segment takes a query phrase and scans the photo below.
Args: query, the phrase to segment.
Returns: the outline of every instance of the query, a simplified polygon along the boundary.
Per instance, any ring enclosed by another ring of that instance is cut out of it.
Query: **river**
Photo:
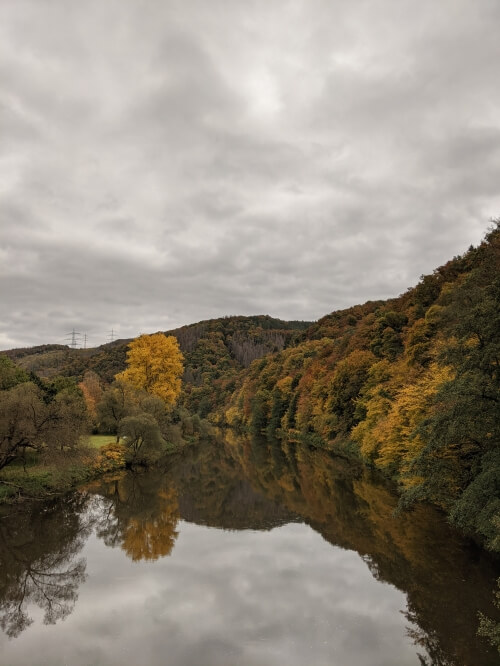
[[[0,515],[0,663],[5,666],[291,666],[492,666],[499,663],[498,654],[476,635],[479,611],[494,618],[493,594],[500,563],[449,528],[439,511],[422,505],[410,513],[393,515],[398,501],[392,489],[366,469],[359,469],[321,450],[227,435],[223,439],[201,444],[171,458],[163,471],[111,475],[65,496],[30,506],[3,507]]]

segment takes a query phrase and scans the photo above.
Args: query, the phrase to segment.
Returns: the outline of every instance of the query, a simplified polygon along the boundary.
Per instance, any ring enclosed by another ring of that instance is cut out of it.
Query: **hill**
[[[491,548],[500,551],[500,226],[498,222],[481,244],[420,279],[419,284],[397,298],[378,302],[370,302],[325,316],[302,332],[299,344],[256,361],[241,374],[226,401],[213,418],[219,422],[260,434],[274,435],[327,448],[342,455],[355,456],[380,469],[399,482],[404,506],[424,499],[443,508],[457,527],[472,535],[478,535]]]
[[[181,401],[187,408],[204,416],[220,403],[220,392],[226,393],[230,389],[232,380],[254,360],[281,350],[295,343],[300,332],[309,326],[310,322],[284,321],[265,315],[251,316],[234,316],[208,320],[185,326],[164,333],[176,337],[185,358],[184,389]],[[124,339],[89,349],[75,349],[62,345],[48,344],[30,348],[11,349],[1,352],[22,368],[48,379],[58,376],[73,377],[79,382],[86,371],[93,370],[106,383],[111,383],[115,375],[125,369],[127,347],[131,339]]]

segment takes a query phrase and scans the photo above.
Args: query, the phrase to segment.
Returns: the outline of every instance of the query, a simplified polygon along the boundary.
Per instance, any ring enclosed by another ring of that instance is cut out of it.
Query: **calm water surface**
[[[500,573],[497,563],[451,531],[438,513],[425,506],[399,518],[392,515],[398,499],[383,483],[322,451],[312,451],[289,444],[254,442],[228,435],[225,441],[205,444],[171,460],[165,472],[119,475],[102,480],[64,498],[30,508],[3,509],[0,518],[0,662],[3,666],[71,665],[272,666],[486,666],[498,664],[498,655],[476,636],[478,609],[495,618],[492,602],[495,579]]]

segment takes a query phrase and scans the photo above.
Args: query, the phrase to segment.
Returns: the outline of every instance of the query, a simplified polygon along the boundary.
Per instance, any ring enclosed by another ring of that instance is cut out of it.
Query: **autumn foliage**
[[[127,355],[127,369],[117,375],[116,379],[132,384],[136,389],[143,389],[149,393],[158,397],[168,404],[174,403],[180,392],[181,386],[181,377],[183,370],[183,357],[180,351],[178,343],[175,337],[159,333],[152,335],[142,335],[130,343]]]
[[[399,482],[404,506],[425,499],[443,508],[457,527],[480,538],[490,548],[500,550],[500,246],[500,227],[497,222],[481,245],[448,262],[400,297],[384,302],[370,302],[328,315],[305,331],[299,344],[254,362],[240,378],[223,406],[212,417],[215,421],[259,434],[274,435],[327,448],[342,455],[355,456],[379,468]]]

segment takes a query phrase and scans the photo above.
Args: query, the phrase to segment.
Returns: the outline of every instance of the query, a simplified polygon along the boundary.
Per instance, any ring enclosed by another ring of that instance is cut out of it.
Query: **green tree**
[[[100,400],[96,406],[96,410],[98,427],[101,432],[116,434],[117,442],[119,441],[118,429],[121,420],[128,415],[133,414],[136,410],[136,402],[134,399],[134,391],[131,386],[122,381],[116,381],[108,388],[103,392]]]
[[[271,399],[272,399],[270,416],[268,425],[267,426],[267,433],[272,436],[281,426],[281,420],[287,410],[288,404],[279,388],[273,388]]]
[[[295,429],[296,425],[296,418],[297,408],[299,396],[299,392],[295,391],[290,401],[289,408],[288,406],[286,425],[288,429]]]
[[[336,418],[333,435],[347,435],[358,421],[356,414],[356,401],[364,384],[368,377],[368,373],[370,368],[377,359],[370,351],[355,350],[337,364],[330,389],[330,397],[328,405],[331,411]]]
[[[258,391],[252,400],[251,407],[251,424],[250,428],[252,433],[256,435],[262,434],[266,428],[268,423],[266,394],[262,391]]]
[[[162,447],[166,444],[161,435],[158,423],[152,415],[145,413],[141,413],[133,416],[128,416],[122,419],[119,426],[119,433],[120,437],[124,438],[125,445],[129,450],[131,454],[130,461],[134,463],[147,463],[152,462],[159,457]]]
[[[42,391],[31,382],[25,382],[5,391],[0,391],[0,469],[17,459],[24,457],[26,449],[31,449],[48,457],[56,451],[75,450],[79,445],[80,436],[87,430],[87,425],[85,408],[81,397],[65,390],[59,394],[48,404],[44,401]]]
[[[492,646],[496,648],[500,654],[500,622],[490,618],[479,612],[479,618],[480,622],[478,631],[478,635],[487,638]],[[500,610],[500,577],[497,581],[498,588],[495,592],[495,599],[494,603],[497,609]]]
[[[29,377],[27,373],[10,360],[7,356],[0,354],[0,390],[7,390],[17,385],[17,384],[29,381]]]
[[[419,431],[426,445],[414,464],[414,472],[422,477],[422,483],[407,494],[406,500],[410,502],[420,498],[435,501],[441,492],[444,477],[450,479],[455,491],[440,502],[449,511],[452,522],[465,531],[479,533],[491,547],[500,548],[500,536],[497,519],[500,513],[500,281],[498,277],[499,253],[497,229],[497,243],[484,249],[485,255],[480,265],[471,272],[464,281],[450,292],[443,320],[449,342],[441,354],[441,361],[450,365],[454,371],[454,377],[443,385],[436,397],[434,407],[429,416],[421,425]]]

